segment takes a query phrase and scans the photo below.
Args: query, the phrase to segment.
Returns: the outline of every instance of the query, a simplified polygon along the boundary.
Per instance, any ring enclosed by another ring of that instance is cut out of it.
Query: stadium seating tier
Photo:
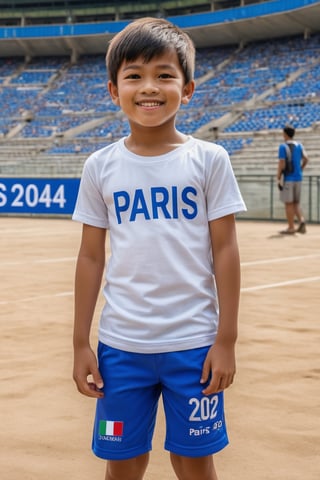
[[[229,152],[233,162],[241,152],[249,152],[256,144],[257,135],[278,134],[285,123],[291,123],[305,135],[318,132],[320,115],[320,34],[306,38],[301,36],[251,43],[243,47],[233,46],[197,50],[196,92],[189,106],[181,109],[177,119],[177,126],[185,133],[194,134],[223,145]],[[0,58],[0,166],[0,172],[7,172],[6,161],[19,172],[19,164],[24,172],[29,161],[30,168],[40,168],[41,163],[56,166],[55,172],[62,168],[63,158],[68,159],[71,174],[80,172],[83,161],[89,153],[106,144],[128,134],[128,125],[107,94],[105,63],[104,55],[84,55],[73,64],[68,57],[36,58],[31,59],[15,58]],[[19,146],[26,143],[30,146],[23,151]],[[263,162],[264,170],[267,162]]]

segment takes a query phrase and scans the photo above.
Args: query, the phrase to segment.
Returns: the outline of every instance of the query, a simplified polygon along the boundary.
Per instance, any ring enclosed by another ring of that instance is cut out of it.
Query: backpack
[[[283,171],[283,172],[285,175],[290,174],[294,172],[294,165],[292,160],[293,152],[295,147],[295,143],[290,143],[285,143],[286,155],[285,164],[285,168]]]

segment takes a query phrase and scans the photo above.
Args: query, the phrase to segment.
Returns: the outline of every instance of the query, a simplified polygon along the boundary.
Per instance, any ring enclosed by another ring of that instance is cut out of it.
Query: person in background
[[[163,19],[143,18],[130,24],[112,39],[107,53],[108,87],[113,102],[123,110],[130,124],[130,135],[92,154],[85,163],[73,218],[83,224],[75,278],[74,349],[73,377],[80,393],[97,399],[92,448],[97,456],[107,460],[105,480],[142,480],[148,464],[159,398],[163,400],[166,422],[165,448],[170,452],[170,460],[177,478],[183,480],[218,480],[212,456],[228,444],[223,402],[224,391],[232,384],[235,373],[235,350],[240,284],[240,265],[234,214],[246,210],[227,153],[221,146],[194,138],[179,131],[174,126],[180,106],[189,104],[194,91],[195,50],[190,37],[177,27]],[[110,234],[111,256],[107,261],[104,291],[106,302],[100,317],[98,360],[90,345],[90,329],[105,265],[105,243],[107,230]]]
[[[303,234],[306,233],[306,225],[304,216],[300,205],[301,193],[301,188],[303,176],[303,171],[308,162],[308,158],[305,150],[302,144],[293,140],[295,133],[295,128],[290,125],[286,125],[283,130],[284,143],[279,146],[278,157],[278,164],[277,175],[278,187],[280,191],[280,199],[285,205],[285,212],[288,224],[287,228],[279,233],[292,235],[296,232]],[[295,219],[298,219],[298,228],[295,230]]]

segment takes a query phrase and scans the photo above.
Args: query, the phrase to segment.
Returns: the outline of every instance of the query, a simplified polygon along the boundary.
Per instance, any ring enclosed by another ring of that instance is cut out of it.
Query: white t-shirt
[[[99,336],[100,341],[112,347],[132,352],[153,353],[191,349],[213,344],[218,326],[218,306],[214,277],[208,221],[241,211],[246,209],[233,173],[227,152],[219,145],[189,137],[188,141],[169,153],[158,156],[140,156],[128,151],[123,139],[92,154],[85,163],[73,219],[89,225],[109,229],[111,254],[107,264],[104,291],[106,302],[100,317]]]

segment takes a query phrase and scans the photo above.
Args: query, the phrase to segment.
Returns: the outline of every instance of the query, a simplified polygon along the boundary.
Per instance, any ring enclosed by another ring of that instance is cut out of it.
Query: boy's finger
[[[204,389],[202,393],[206,395],[210,394],[217,393],[226,389],[233,383],[233,375],[229,376],[215,375],[206,389]]]
[[[98,388],[96,384],[91,382],[86,385],[90,388],[88,388],[86,395],[95,398],[102,398],[104,395],[100,388]]]
[[[208,381],[210,373],[210,363],[209,363],[206,358],[203,365],[202,372],[200,382],[202,384],[206,383]]]
[[[104,385],[103,380],[101,376],[99,371],[97,369],[92,375],[93,381],[94,383],[98,389],[102,389]]]
[[[81,383],[82,384],[77,384],[77,385],[79,392],[86,396],[93,398],[101,398],[103,397],[103,393],[97,386],[94,381],[90,381],[86,381]]]
[[[209,384],[202,392],[205,395],[207,395],[219,392],[221,389],[219,388],[220,384],[220,377],[219,379],[216,375],[214,379],[213,376]]]

